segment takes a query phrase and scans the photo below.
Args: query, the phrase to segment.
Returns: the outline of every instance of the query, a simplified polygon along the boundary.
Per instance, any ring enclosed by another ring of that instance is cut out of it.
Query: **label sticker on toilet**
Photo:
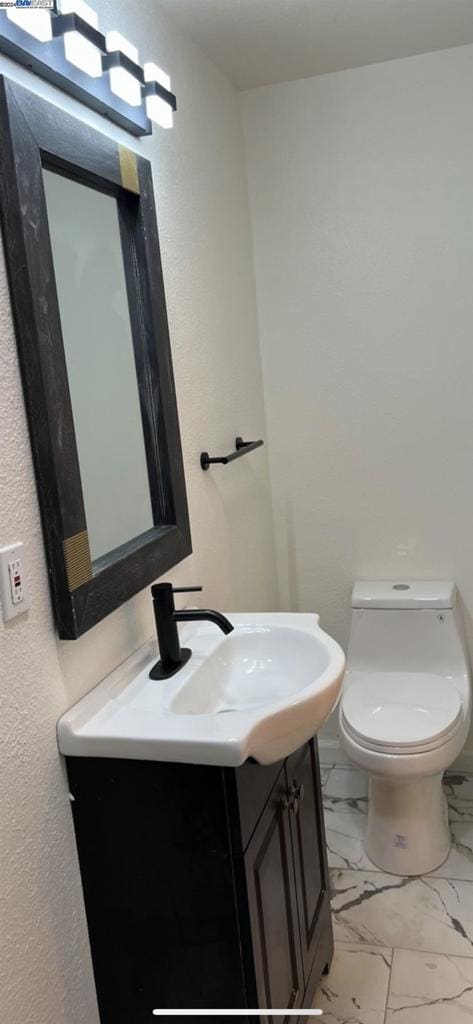
[[[399,834],[395,834],[394,837],[394,844],[393,842],[394,847],[402,849],[407,849],[409,844],[408,843],[408,839],[407,835]]]

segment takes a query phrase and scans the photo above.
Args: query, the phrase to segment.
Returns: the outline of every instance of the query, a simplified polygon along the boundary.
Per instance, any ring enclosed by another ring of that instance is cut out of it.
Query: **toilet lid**
[[[384,748],[409,748],[432,744],[451,732],[461,715],[461,701],[458,691],[452,682],[438,676],[418,673],[387,673],[354,679],[344,693],[342,701],[342,713],[349,730],[362,741]]]

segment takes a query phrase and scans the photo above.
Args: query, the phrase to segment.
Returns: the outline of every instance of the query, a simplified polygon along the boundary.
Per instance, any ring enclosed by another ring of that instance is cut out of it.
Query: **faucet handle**
[[[189,587],[180,587],[172,588],[172,591],[174,594],[181,593],[202,592],[203,588],[202,586],[191,586]]]
[[[171,583],[164,582],[166,583],[159,583],[152,585],[151,590],[153,597],[160,595],[202,591],[202,586],[178,587],[174,588]]]

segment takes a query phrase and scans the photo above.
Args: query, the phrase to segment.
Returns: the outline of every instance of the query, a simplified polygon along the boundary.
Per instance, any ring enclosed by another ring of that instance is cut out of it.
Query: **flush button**
[[[405,591],[410,589],[410,585],[406,584],[398,583],[400,584],[395,584],[392,589],[396,590],[397,591]]]

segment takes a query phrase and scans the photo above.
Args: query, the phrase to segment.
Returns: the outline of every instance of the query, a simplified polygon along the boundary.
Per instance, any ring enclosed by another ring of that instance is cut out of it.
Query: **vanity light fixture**
[[[135,136],[151,135],[153,122],[165,128],[173,127],[173,112],[177,108],[176,98],[170,90],[170,77],[154,63],[139,64],[137,48],[116,30],[101,34],[97,13],[83,0],[42,0],[41,8],[25,6],[23,0],[17,0],[19,5],[0,10],[0,51],[109,119]]]

